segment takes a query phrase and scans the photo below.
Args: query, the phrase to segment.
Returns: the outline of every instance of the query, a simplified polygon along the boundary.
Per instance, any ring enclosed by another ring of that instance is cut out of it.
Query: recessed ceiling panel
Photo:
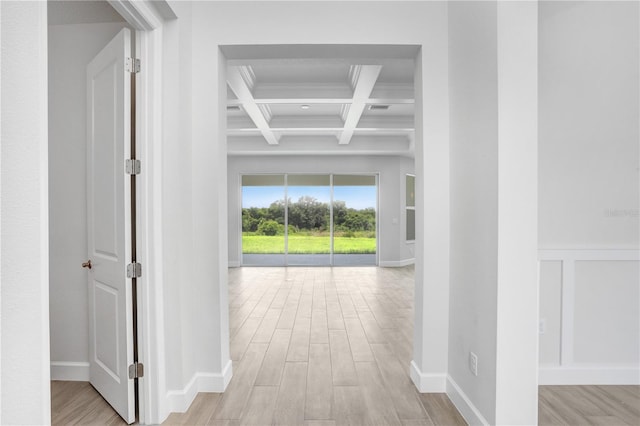
[[[374,55],[328,57],[311,55],[312,49],[297,59],[291,56],[269,59],[264,55],[245,60],[231,59],[228,73],[231,90],[228,90],[228,142],[231,155],[257,151],[268,153],[298,152],[303,153],[320,152],[340,154],[373,153],[398,153],[411,155],[414,146],[410,142],[414,132],[414,76],[415,62],[412,55],[402,54],[395,56],[387,54],[376,60]]]
[[[315,62],[307,64],[304,60],[294,64],[288,62],[284,65],[274,61],[274,64],[261,64],[252,66],[254,72],[256,76],[256,81],[257,85],[270,84],[276,84],[321,83],[325,84],[330,83],[343,84],[348,81],[349,65],[345,64],[330,64],[332,63],[320,64]]]
[[[269,106],[273,117],[284,116],[340,116],[342,107],[342,104],[270,104]]]

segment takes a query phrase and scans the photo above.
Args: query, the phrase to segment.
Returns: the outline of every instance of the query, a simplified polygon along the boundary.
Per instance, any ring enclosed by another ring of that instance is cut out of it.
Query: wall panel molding
[[[581,284],[576,281],[576,263],[581,262],[616,261],[629,262],[640,262],[640,250],[629,248],[579,248],[547,248],[539,250],[539,262],[554,261],[561,263],[561,317],[560,360],[559,365],[541,365],[539,369],[539,385],[566,385],[597,384],[602,385],[625,384],[640,385],[640,360],[633,364],[611,363],[584,363],[575,361],[574,355],[575,335],[576,289]]]

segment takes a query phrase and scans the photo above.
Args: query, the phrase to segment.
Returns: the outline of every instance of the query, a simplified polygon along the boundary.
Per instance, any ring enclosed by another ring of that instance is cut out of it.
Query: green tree
[[[261,220],[253,215],[251,209],[242,209],[242,232],[256,232],[258,226]]]
[[[280,224],[273,220],[268,220],[260,223],[257,230],[258,234],[269,236],[274,236],[278,234],[280,230],[281,226]]]
[[[334,227],[340,230],[345,221],[347,216],[348,210],[346,206],[346,201],[335,200],[333,204],[333,208],[334,212],[333,211]]]
[[[290,203],[288,211],[289,217],[289,223],[302,230],[324,230],[328,228],[328,204],[320,202],[316,198],[308,196],[304,196],[294,203]]]
[[[284,200],[277,200],[270,205],[267,211],[267,218],[270,220],[274,220],[280,224],[284,224],[284,217],[285,209]]]

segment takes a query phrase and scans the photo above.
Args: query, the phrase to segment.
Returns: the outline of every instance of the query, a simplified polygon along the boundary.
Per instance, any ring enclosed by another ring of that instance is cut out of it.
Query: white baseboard
[[[167,402],[170,412],[175,412],[182,413],[186,412],[199,392],[212,392],[221,393],[225,391],[232,377],[232,361],[229,360],[221,374],[209,373],[196,373],[188,383],[182,390],[172,390],[167,392]]]
[[[447,376],[446,382],[446,391],[447,395],[457,409],[467,422],[470,425],[489,425],[489,424],[480,412],[453,379],[449,376]]]
[[[410,265],[413,265],[415,262],[415,258],[410,258],[412,259],[406,259],[398,261],[379,261],[379,266],[382,267],[402,267]]]
[[[231,268],[236,268],[241,266],[241,262],[239,261],[228,261],[228,267]]]
[[[602,365],[578,365],[567,366],[540,366],[539,371],[539,385],[640,385],[640,367],[636,365],[624,365],[620,366]]]
[[[52,361],[50,364],[50,368],[51,380],[70,381],[89,381],[90,377],[89,368],[89,362],[72,362]]]
[[[446,390],[446,374],[426,374],[422,373],[413,360],[410,366],[410,376],[419,393],[444,393]]]

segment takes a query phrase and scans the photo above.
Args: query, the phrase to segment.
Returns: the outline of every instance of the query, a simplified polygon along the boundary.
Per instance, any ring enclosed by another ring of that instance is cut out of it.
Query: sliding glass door
[[[333,175],[333,265],[376,265],[377,240],[376,235],[376,221],[377,189],[375,176],[349,175]]]
[[[330,253],[331,249],[330,228],[331,223],[330,216],[331,187],[330,186],[330,175],[287,175],[288,216],[287,265],[330,265]]]
[[[377,184],[375,175],[330,175],[288,174],[284,175],[242,175],[242,264],[247,266],[360,265],[377,265]]]
[[[243,175],[242,180],[242,264],[249,266],[285,266],[285,175]]]

